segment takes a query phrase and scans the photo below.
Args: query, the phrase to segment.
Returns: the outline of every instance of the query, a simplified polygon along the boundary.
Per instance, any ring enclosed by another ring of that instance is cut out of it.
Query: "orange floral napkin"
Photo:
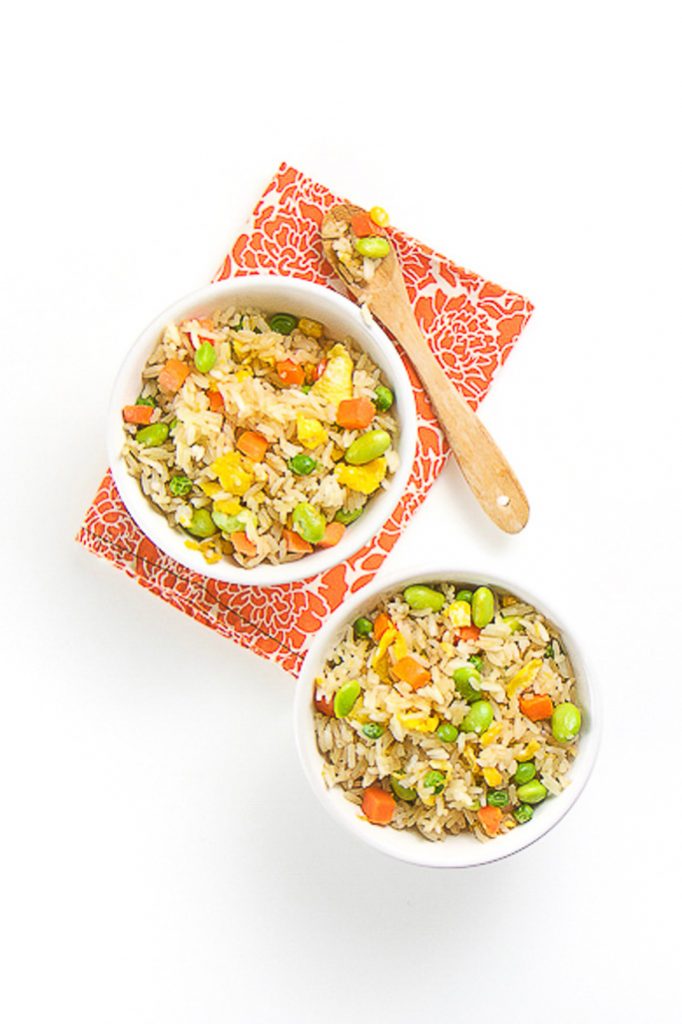
[[[448,457],[448,448],[410,363],[406,364],[415,392],[418,417],[417,457],[408,486],[391,519],[369,544],[348,561],[306,581],[266,588],[238,586],[205,578],[167,557],[140,531],[124,507],[109,472],[104,477],[77,537],[86,548],[111,562],[171,605],[260,655],[275,660],[294,675],[299,671],[310,640],[329,613],[338,607],[348,593],[358,590],[373,578],[416,508],[420,505]],[[393,227],[387,231],[396,246],[418,322],[441,365],[473,407],[484,397],[498,368],[503,364],[533,310],[530,301],[463,269]],[[320,241],[320,224],[325,211],[340,200],[326,188],[283,163],[263,193],[243,233],[237,238],[215,278],[262,273],[288,275],[313,281],[344,292],[323,256]]]

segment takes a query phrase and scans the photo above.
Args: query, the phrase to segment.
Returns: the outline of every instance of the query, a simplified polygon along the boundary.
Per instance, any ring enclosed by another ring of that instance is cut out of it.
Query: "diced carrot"
[[[151,421],[154,410],[153,406],[141,405],[133,405],[123,407],[123,418],[126,423],[141,425],[148,425]]]
[[[405,656],[397,661],[392,665],[390,672],[398,679],[406,682],[416,690],[429,683],[431,678],[429,671],[413,658],[409,656]]]
[[[366,397],[361,397],[356,399],[345,399],[340,402],[337,409],[336,420],[339,426],[350,430],[363,429],[369,426],[375,415],[376,409],[374,403]]]
[[[305,379],[305,372],[303,366],[288,359],[276,363],[277,374],[283,383],[289,385],[301,385]]]
[[[378,642],[383,634],[387,629],[392,627],[392,622],[387,614],[382,612],[375,618],[373,626],[373,639]]]
[[[470,641],[474,641],[478,639],[481,631],[478,627],[472,625],[470,626],[464,626],[458,627],[457,632],[461,640]]]
[[[164,390],[171,393],[175,393],[181,388],[190,372],[190,368],[187,364],[175,359],[170,359],[165,365],[159,374],[158,381],[159,386]]]
[[[477,815],[483,826],[486,832],[490,836],[495,836],[499,831],[503,816],[502,810],[498,807],[487,805],[482,807],[478,810]]]
[[[368,214],[364,211],[352,216],[351,221],[351,228],[356,237],[362,237],[373,236],[381,233],[380,229],[377,224],[373,222]]]
[[[389,824],[393,817],[396,805],[395,800],[391,794],[379,786],[373,786],[365,789],[361,806],[364,814],[371,823],[381,825]]]
[[[263,435],[254,431],[244,431],[237,440],[236,446],[242,453],[255,462],[261,462],[270,444]]]
[[[345,525],[337,521],[333,521],[326,526],[324,535],[322,540],[318,542],[317,547],[322,548],[329,548],[334,546],[339,543],[346,529]]]
[[[235,532],[230,535],[230,539],[238,552],[244,556],[251,557],[255,555],[257,550],[256,546],[249,540],[244,532]]]
[[[210,409],[215,412],[221,412],[224,408],[224,402],[223,397],[220,391],[216,389],[217,390],[209,390],[208,397]]]
[[[519,706],[522,713],[532,721],[537,721],[549,718],[552,716],[554,708],[551,698],[546,694],[531,694],[521,696],[519,702]]]
[[[316,696],[314,700],[315,708],[329,717],[335,717],[333,702],[334,704],[333,698],[328,698],[324,696]]]
[[[283,535],[286,542],[289,553],[309,553],[313,551],[312,545],[302,539],[298,533],[287,529],[283,529]]]

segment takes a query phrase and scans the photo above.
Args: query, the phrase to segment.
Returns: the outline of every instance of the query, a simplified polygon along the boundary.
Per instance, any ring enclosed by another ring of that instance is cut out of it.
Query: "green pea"
[[[217,355],[214,347],[210,342],[206,341],[201,344],[195,353],[194,360],[195,367],[199,372],[204,374],[209,372],[215,364],[217,359]]]
[[[172,495],[178,497],[183,497],[189,494],[192,489],[192,481],[185,475],[182,474],[172,477],[169,483],[169,489]]]
[[[481,672],[483,668],[483,658],[477,655],[471,655],[468,660],[471,665],[479,672]]]
[[[293,529],[306,541],[312,544],[316,544],[323,538],[326,526],[326,522],[323,516],[310,504],[306,502],[301,502],[295,508],[292,515],[293,525]]]
[[[379,259],[385,257],[390,251],[390,246],[388,240],[380,236],[369,236],[355,239],[354,246],[357,252],[364,256],[374,259]]]
[[[492,591],[486,587],[479,587],[473,594],[471,603],[472,609],[472,620],[474,625],[479,628],[483,628],[492,621],[494,614],[494,597]]]
[[[405,589],[402,596],[411,609],[416,610],[429,610],[437,612],[441,610],[445,602],[445,595],[439,591],[423,585],[411,585]]]
[[[374,722],[369,722],[362,726],[362,731],[364,735],[370,739],[379,739],[385,730],[383,726]]]
[[[343,509],[339,509],[334,516],[335,521],[340,522],[345,525],[349,525],[357,520],[363,513],[364,509],[362,507],[352,511],[348,511]]]
[[[395,796],[399,799],[409,802],[413,802],[417,797],[417,793],[416,789],[402,786],[398,778],[394,774],[390,780],[391,787]]]
[[[460,727],[462,732],[474,732],[480,735],[482,732],[486,731],[492,722],[494,717],[493,707],[488,700],[478,700],[471,704],[467,714],[462,722]]]
[[[391,446],[391,438],[386,430],[377,429],[366,432],[355,439],[345,452],[345,461],[352,465],[363,465],[372,461],[382,455]]]
[[[517,788],[517,796],[520,801],[533,805],[541,802],[548,796],[548,790],[539,780],[534,779]]]
[[[519,763],[513,777],[514,783],[518,786],[524,785],[535,778],[537,771],[533,762],[524,762]]]
[[[456,593],[455,599],[458,601],[464,601],[470,604],[472,600],[473,596],[473,592],[467,589],[463,589]]]
[[[533,816],[534,812],[534,808],[528,804],[524,803],[513,811],[513,815],[515,819],[519,824],[523,824],[529,821]]]
[[[486,797],[488,806],[501,807],[507,806],[509,802],[509,794],[507,789],[498,789],[496,790],[489,790]]]
[[[297,475],[301,475],[306,476],[313,472],[317,465],[316,460],[307,454],[299,453],[291,458],[288,463],[289,469]]]
[[[334,696],[334,713],[337,718],[342,718],[347,716],[352,710],[361,692],[359,681],[353,680],[341,686]]]
[[[218,531],[207,509],[198,509],[193,512],[190,523],[185,529],[194,536],[201,538],[208,538]]]
[[[373,628],[372,622],[367,617],[360,617],[353,624],[354,635],[359,638],[371,635]]]
[[[466,665],[456,669],[453,673],[453,680],[458,693],[462,699],[469,702],[480,701],[481,697],[481,692],[480,688],[481,680],[481,675],[477,668],[472,665]]]
[[[157,403],[156,399],[151,396],[139,396],[136,401],[134,405],[143,406],[156,407]]]
[[[430,770],[425,775],[423,781],[426,788],[434,789],[433,790],[435,794],[439,794],[443,790],[445,783],[445,775],[441,772],[437,770]]]
[[[391,408],[394,402],[394,395],[390,388],[380,384],[377,387],[374,394],[374,403],[377,411],[384,412]]]
[[[151,424],[142,428],[137,431],[135,438],[138,443],[148,447],[154,447],[159,446],[167,440],[169,433],[169,424],[160,422],[159,423]]]
[[[570,702],[565,702],[556,706],[552,715],[551,724],[552,731],[554,738],[560,742],[570,742],[577,736],[581,729],[582,719],[581,713],[577,706]]]
[[[458,736],[459,732],[458,728],[449,722],[441,722],[436,730],[436,734],[441,741],[445,743],[454,743]]]
[[[286,335],[290,335],[297,326],[299,322],[297,318],[290,314],[286,313],[278,313],[269,318],[269,325],[272,330],[280,334]]]

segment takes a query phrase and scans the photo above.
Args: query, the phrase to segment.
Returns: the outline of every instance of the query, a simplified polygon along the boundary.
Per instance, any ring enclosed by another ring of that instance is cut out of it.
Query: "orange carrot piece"
[[[353,215],[351,219],[351,228],[356,237],[361,237],[374,236],[381,233],[379,226],[375,224],[367,213],[363,212]]]
[[[537,721],[549,718],[552,716],[554,708],[551,698],[546,694],[531,694],[521,696],[519,702],[519,706],[522,713],[532,721]]]
[[[470,626],[464,626],[458,627],[457,631],[460,639],[467,641],[473,641],[477,640],[481,632],[478,627],[472,625]]]
[[[335,717],[334,709],[333,702],[334,704],[333,698],[327,698],[324,696],[316,696],[314,699],[314,705],[317,710],[329,717]]]
[[[345,525],[339,522],[334,521],[326,525],[324,536],[322,540],[317,543],[317,548],[329,548],[334,546],[339,543],[346,529]]]
[[[134,405],[123,407],[123,418],[126,423],[141,425],[148,425],[151,421],[154,410],[153,406],[141,405]]]
[[[355,399],[347,399],[340,402],[337,409],[336,422],[346,430],[364,429],[369,426],[375,416],[376,410],[374,403],[366,397],[362,397]]]
[[[392,622],[387,614],[382,612],[375,618],[373,626],[373,639],[378,642],[383,634],[387,629],[392,627]]]
[[[391,794],[379,786],[373,786],[365,789],[361,806],[364,814],[371,823],[381,825],[389,824],[393,817],[396,805],[395,800]]]
[[[241,434],[236,443],[236,446],[242,453],[255,462],[261,462],[270,444],[263,435],[254,431],[246,431]]]
[[[289,385],[302,385],[305,379],[305,372],[303,366],[288,359],[276,363],[277,374],[283,383]]]
[[[283,529],[283,535],[286,542],[289,553],[311,553],[313,550],[312,545],[301,538],[299,534],[294,531]]]
[[[487,805],[482,807],[478,810],[477,815],[486,832],[490,836],[495,836],[499,831],[503,816],[502,810],[497,807]]]
[[[244,532],[235,532],[230,535],[230,538],[236,550],[241,554],[247,557],[251,557],[255,555],[257,550],[256,545],[249,540]]]
[[[430,673],[418,662],[413,658],[409,656],[405,656],[397,661],[391,668],[391,673],[398,679],[406,682],[415,690],[427,685],[430,681]]]
[[[222,411],[224,408],[224,401],[221,392],[217,390],[209,390],[208,393],[209,406],[211,411],[218,412]]]
[[[175,393],[181,388],[190,372],[190,368],[187,364],[175,359],[170,359],[165,365],[159,374],[158,381],[159,386],[164,390],[171,393]]]

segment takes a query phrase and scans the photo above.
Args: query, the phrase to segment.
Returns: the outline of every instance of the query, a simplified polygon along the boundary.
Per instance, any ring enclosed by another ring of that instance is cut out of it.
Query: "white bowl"
[[[139,527],[160,549],[180,563],[205,576],[242,585],[267,586],[281,584],[318,574],[347,559],[365,545],[389,519],[405,489],[415,457],[417,426],[414,396],[405,368],[392,343],[376,323],[368,324],[357,306],[332,290],[298,279],[273,276],[245,276],[214,283],[181,299],[158,316],[142,333],[126,357],[113,388],[108,427],[108,454],[113,477],[124,504]],[[187,548],[184,534],[173,529],[145,498],[136,480],[128,474],[121,454],[124,438],[121,411],[124,405],[133,403],[140,390],[141,372],[152,349],[167,324],[192,316],[206,315],[227,305],[244,306],[251,305],[270,313],[285,311],[319,320],[324,323],[332,337],[339,340],[350,335],[383,371],[394,393],[400,433],[398,447],[400,466],[387,487],[372,497],[362,517],[347,529],[341,541],[333,548],[319,550],[298,560],[279,565],[265,564],[248,570],[224,560],[209,566],[199,552]]]
[[[388,855],[421,866],[452,868],[476,866],[502,859],[531,845],[552,829],[576,802],[590,776],[598,750],[601,725],[601,713],[594,684],[587,676],[583,658],[571,633],[553,610],[524,587],[492,575],[457,569],[439,569],[422,570],[409,575],[402,574],[369,585],[344,603],[327,621],[318,634],[305,660],[295,696],[294,723],[298,751],[304,771],[313,790],[329,814],[358,839]],[[439,842],[428,841],[416,832],[373,825],[360,817],[359,808],[345,798],[339,786],[328,790],[322,779],[323,759],[317,747],[314,730],[312,697],[315,677],[320,674],[328,654],[348,623],[374,608],[381,595],[393,593],[412,583],[446,582],[450,581],[478,585],[488,584],[513,594],[537,608],[560,631],[575,672],[578,701],[583,712],[583,721],[578,752],[570,773],[571,783],[560,795],[547,800],[538,807],[534,816],[529,822],[485,843],[481,842],[469,833],[449,837]]]

